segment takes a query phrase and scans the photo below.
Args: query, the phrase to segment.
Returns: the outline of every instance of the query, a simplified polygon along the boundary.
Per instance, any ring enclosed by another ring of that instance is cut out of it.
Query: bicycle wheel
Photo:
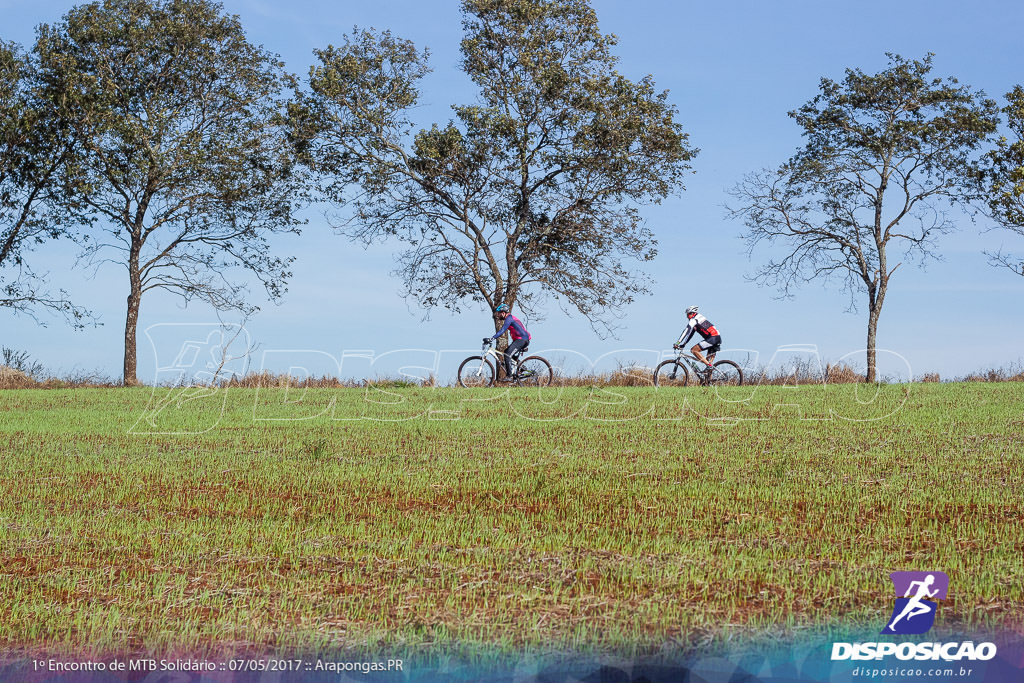
[[[487,359],[482,356],[471,356],[463,361],[458,370],[458,385],[467,388],[488,387],[493,385],[495,378],[495,369],[492,363]]]
[[[723,360],[715,363],[707,382],[709,385],[718,386],[742,386],[743,378],[742,370],[738,364],[730,360]]]
[[[517,383],[521,385],[530,386],[546,387],[553,385],[553,371],[549,362],[545,359],[539,356],[530,356],[521,361],[517,370]]]
[[[689,374],[685,365],[676,361],[675,359],[670,359],[663,362],[656,367],[653,378],[654,386],[687,386],[689,379]]]

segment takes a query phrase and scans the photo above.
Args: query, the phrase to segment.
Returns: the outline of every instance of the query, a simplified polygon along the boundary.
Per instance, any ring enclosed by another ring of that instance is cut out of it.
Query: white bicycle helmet
[[[698,312],[698,306],[694,305],[693,305],[691,306],[690,306],[685,309],[685,313],[686,315],[695,314]]]

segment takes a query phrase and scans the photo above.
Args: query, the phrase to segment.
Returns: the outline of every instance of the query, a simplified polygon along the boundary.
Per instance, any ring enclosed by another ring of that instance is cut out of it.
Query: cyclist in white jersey
[[[702,340],[693,346],[690,350],[696,358],[702,362],[710,369],[717,353],[721,348],[722,338],[716,327],[704,316],[698,312],[698,306],[694,305],[687,308],[685,314],[688,321],[686,326],[677,341],[673,346],[674,349],[684,348],[692,336],[696,333],[701,335]],[[708,354],[705,359],[704,353]]]

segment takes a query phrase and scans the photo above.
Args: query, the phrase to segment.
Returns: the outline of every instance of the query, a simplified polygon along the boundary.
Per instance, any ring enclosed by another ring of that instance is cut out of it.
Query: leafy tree
[[[892,256],[924,260],[937,255],[935,239],[955,227],[943,210],[943,202],[960,203],[967,198],[979,168],[973,153],[995,129],[999,115],[995,103],[954,80],[931,79],[932,55],[913,61],[889,54],[889,67],[876,75],[850,69],[841,83],[823,77],[818,96],[790,115],[802,127],[806,145],[777,170],[749,174],[731,193],[738,203],[730,208],[731,215],[746,222],[745,236],[751,254],[763,246],[782,247],[781,256],[767,262],[753,279],[778,288],[787,297],[795,286],[811,280],[838,280],[850,294],[850,309],[856,309],[855,293],[863,293],[867,304],[867,382],[876,380],[876,340],[878,323],[892,275],[902,263]]]
[[[35,245],[67,235],[69,227],[62,219],[63,212],[54,210],[53,194],[62,173],[68,173],[67,163],[74,144],[48,102],[41,98],[36,90],[36,70],[31,58],[13,44],[0,42],[0,307],[31,316],[42,324],[46,323],[35,315],[38,310],[46,309],[59,314],[79,328],[91,317],[87,311],[72,304],[65,292],[51,293],[45,286],[43,277],[33,272],[26,260],[26,254]]]
[[[493,308],[504,302],[534,314],[549,295],[585,316],[599,332],[611,332],[619,310],[646,289],[646,280],[629,261],[648,261],[655,256],[655,240],[638,215],[638,204],[659,201],[680,186],[694,152],[676,119],[676,110],[648,76],[635,83],[616,71],[615,36],[600,33],[596,16],[586,0],[463,0],[462,68],[479,90],[476,104],[452,106],[456,119],[415,132],[411,113],[418,103],[420,80],[428,73],[427,52],[386,32],[354,31],[341,46],[315,51],[320,62],[310,70],[309,90],[293,108],[297,136],[304,143],[307,162],[324,176],[322,189],[328,199],[352,209],[341,228],[348,236],[368,242],[395,237],[408,246],[399,259],[405,294],[427,310],[439,306],[457,311],[467,300]]]
[[[294,150],[288,142],[282,115],[292,81],[276,56],[248,42],[237,17],[224,14],[220,5],[204,0],[105,0],[73,8],[57,26],[40,26],[36,47],[46,88],[73,129],[80,148],[76,161],[80,172],[67,176],[66,204],[77,219],[96,226],[86,252],[97,263],[112,260],[126,267],[129,284],[124,342],[124,383],[137,384],[136,332],[142,295],[160,288],[189,301],[196,297],[219,309],[251,310],[245,280],[233,275],[238,272],[253,274],[275,301],[283,295],[291,259],[273,255],[267,236],[282,232],[297,232],[296,201],[302,197],[302,176],[293,171]]]
[[[1018,85],[1006,96],[1008,103],[1002,110],[1006,115],[1011,138],[1002,137],[996,142],[996,147],[989,155],[989,164],[984,195],[987,199],[990,214],[1002,228],[1024,235],[1024,87]],[[994,264],[1007,267],[1024,277],[1024,258],[1000,251],[989,256]]]

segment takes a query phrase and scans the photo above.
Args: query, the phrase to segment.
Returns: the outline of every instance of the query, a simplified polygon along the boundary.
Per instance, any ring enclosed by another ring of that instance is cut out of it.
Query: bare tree
[[[319,63],[310,70],[310,90],[293,108],[297,136],[306,143],[307,161],[326,178],[322,189],[330,200],[351,210],[341,230],[350,237],[368,242],[395,237],[409,245],[399,262],[406,295],[428,310],[439,305],[457,311],[467,301],[485,304],[491,311],[503,302],[538,315],[540,303],[549,296],[586,317],[599,332],[612,332],[622,307],[646,289],[646,278],[634,265],[655,257],[655,238],[642,222],[636,206],[678,191],[693,154],[664,92],[657,92],[650,76],[634,83],[615,71],[614,37],[600,33],[595,13],[586,0],[465,0],[461,66],[480,91],[477,104],[453,107],[457,120],[416,132],[410,114],[418,102],[418,81],[428,72],[427,53],[387,32],[355,31],[342,46],[316,51]]]
[[[61,113],[73,128],[80,150],[76,160],[80,172],[67,176],[66,205],[81,221],[95,225],[86,253],[95,263],[113,261],[125,267],[129,282],[124,341],[124,384],[137,384],[137,328],[141,300],[147,292],[164,289],[189,301],[197,297],[218,309],[255,310],[239,270],[257,278],[272,300],[283,296],[291,259],[273,255],[268,238],[273,233],[298,232],[295,210],[303,195],[302,176],[293,167],[294,152],[283,124],[285,93],[294,83],[276,56],[248,42],[237,17],[223,14],[221,6],[204,0],[105,0],[73,8],[58,26],[40,26],[36,49],[50,97],[62,105]]]
[[[955,228],[943,206],[966,201],[979,168],[973,153],[995,129],[999,115],[995,103],[954,80],[928,79],[933,55],[912,62],[891,54],[889,68],[875,75],[849,69],[842,83],[822,78],[819,96],[791,114],[803,130],[807,145],[777,170],[750,174],[734,188],[730,215],[746,223],[745,237],[752,258],[763,248],[782,247],[780,256],[764,264],[752,279],[778,288],[787,297],[796,286],[812,280],[836,281],[850,293],[850,308],[856,309],[856,293],[865,295],[867,306],[867,382],[875,381],[877,327],[892,275],[906,258],[922,262],[937,255],[936,238]]]

